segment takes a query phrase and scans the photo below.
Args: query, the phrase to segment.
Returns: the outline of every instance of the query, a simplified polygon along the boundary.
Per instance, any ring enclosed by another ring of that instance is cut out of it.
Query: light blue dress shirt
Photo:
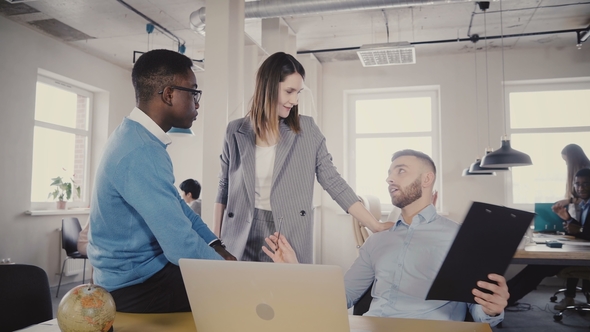
[[[371,316],[463,321],[468,309],[476,322],[484,322],[494,326],[503,320],[504,312],[495,318],[485,314],[480,305],[445,301],[425,300],[427,294],[461,225],[451,220],[438,215],[434,206],[429,205],[413,218],[411,225],[404,222],[401,215],[392,229],[371,235],[360,249],[359,256],[345,275],[346,294],[348,307],[353,306],[374,280],[374,285],[371,292],[373,298],[369,311],[364,315]],[[466,269],[470,262],[465,262]]]

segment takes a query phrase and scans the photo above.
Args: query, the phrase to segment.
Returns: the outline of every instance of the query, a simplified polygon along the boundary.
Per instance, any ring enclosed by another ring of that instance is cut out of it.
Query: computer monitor
[[[560,232],[564,231],[563,224],[563,220],[552,211],[552,207],[555,203],[535,203],[534,230],[538,232]]]

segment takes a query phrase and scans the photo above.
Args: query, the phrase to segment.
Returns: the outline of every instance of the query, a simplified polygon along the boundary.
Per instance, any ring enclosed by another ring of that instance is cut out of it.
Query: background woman
[[[569,144],[565,146],[561,152],[562,157],[565,161],[567,166],[567,172],[566,191],[565,200],[559,202],[563,203],[561,205],[573,203],[578,203],[576,193],[573,187],[573,182],[575,174],[582,168],[590,168],[590,160],[585,154],[583,150],[579,145],[575,144]]]
[[[338,204],[374,232],[388,229],[393,223],[380,223],[362,204],[354,192],[337,171],[327,150],[325,138],[311,117],[298,115],[298,94],[303,90],[304,68],[293,56],[280,52],[272,55],[264,61],[257,73],[255,90],[250,111],[244,118],[235,120],[228,124],[221,159],[221,174],[215,208],[215,233],[219,235],[229,250],[241,260],[270,261],[269,257],[261,251],[265,237],[278,231],[288,237],[301,263],[313,263],[313,197],[314,177]]]

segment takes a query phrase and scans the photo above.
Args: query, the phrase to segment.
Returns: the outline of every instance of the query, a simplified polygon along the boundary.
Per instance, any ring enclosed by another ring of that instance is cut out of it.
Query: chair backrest
[[[381,206],[379,198],[375,196],[369,195],[358,196],[360,200],[369,211],[377,220],[381,220]],[[352,217],[353,228],[355,236],[356,242],[356,247],[359,249],[362,245],[370,235],[370,231],[359,222],[356,218]]]
[[[17,330],[52,319],[53,317],[51,297],[48,278],[46,272],[42,269],[36,266],[19,264],[0,264],[0,332]]]
[[[78,251],[77,247],[77,243],[79,235],[81,231],[81,226],[79,222],[78,218],[71,217],[62,219],[62,247],[66,252],[68,256]]]
[[[371,285],[359,299],[357,303],[354,305],[353,310],[353,315],[357,315],[360,316],[367,312],[369,309],[373,298],[371,294],[371,292],[373,284],[371,284]]]

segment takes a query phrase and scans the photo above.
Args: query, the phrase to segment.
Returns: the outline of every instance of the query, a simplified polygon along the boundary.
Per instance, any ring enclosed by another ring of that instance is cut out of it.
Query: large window
[[[533,165],[525,167],[515,167],[508,174],[507,196],[509,204],[523,208],[531,208],[535,202],[554,202],[565,197],[567,171],[565,162],[561,157],[561,151],[567,144],[574,143],[582,147],[586,154],[590,156],[590,79],[564,82],[560,81],[523,82],[506,84],[507,124],[512,147],[530,155]]]
[[[39,75],[36,87],[35,118],[33,156],[32,186],[31,195],[32,209],[48,209],[55,208],[54,198],[47,196],[56,187],[51,187],[52,178],[61,177],[68,182],[72,180],[81,188],[81,198],[77,197],[74,189],[72,193],[72,202],[68,203],[68,207],[86,207],[88,199],[88,161],[90,140],[92,93],[88,91]]]
[[[436,165],[440,166],[439,111],[439,96],[438,87],[422,87],[418,88],[391,89],[376,91],[355,91],[347,93],[347,102],[349,130],[349,177],[351,185],[359,195],[370,194],[379,197],[384,210],[388,209],[391,205],[386,183],[387,171],[391,163],[392,154],[398,150],[411,149],[421,151],[432,157]],[[439,171],[435,188],[440,188],[441,179]]]

